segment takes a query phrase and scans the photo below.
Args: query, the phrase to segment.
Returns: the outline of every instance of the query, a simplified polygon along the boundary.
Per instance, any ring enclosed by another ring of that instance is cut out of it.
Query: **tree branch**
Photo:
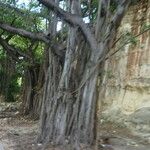
[[[12,45],[8,44],[8,42],[2,38],[0,36],[0,44],[4,49],[5,50],[12,56],[12,58],[18,61],[20,59],[17,57],[23,57],[27,59],[30,59],[30,57],[16,48],[15,49]]]
[[[56,4],[53,0],[37,0],[48,8],[52,10],[56,15],[65,21],[69,24],[73,26],[78,26],[81,30],[83,34],[90,46],[93,51],[97,51],[98,49],[98,44],[95,37],[94,36],[88,27],[83,21],[83,19],[79,16],[74,14],[68,13],[70,12],[65,11],[62,9],[57,5]]]
[[[50,37],[42,33],[34,33],[27,31],[23,29],[17,28],[4,23],[0,22],[0,28],[8,32],[15,34],[17,34],[26,38],[27,38],[38,41],[42,41],[46,43],[47,44],[51,44],[49,43],[53,41],[54,40],[50,40]],[[63,43],[63,45],[61,44],[52,43],[51,46],[53,53],[60,57],[62,59],[64,58],[65,52],[65,47]]]
[[[49,43],[49,37],[42,33],[34,33],[27,31],[23,29],[13,27],[0,21],[0,28],[11,33],[17,34],[22,36],[26,38],[31,38],[29,39],[35,40],[42,41],[46,43]]]
[[[78,92],[79,88],[80,90],[90,78],[99,66],[100,63],[105,60],[105,58],[112,46],[114,41],[115,35],[116,37],[117,30],[120,24],[124,14],[129,5],[131,1],[132,0],[122,0],[121,5],[120,3],[113,18],[112,19],[111,23],[109,24],[108,25],[107,31],[106,32],[106,36],[107,34],[106,38],[103,39],[103,44],[102,42],[103,47],[102,47],[101,51],[98,51],[100,52],[96,54],[100,57],[99,58],[95,66],[93,67],[91,72],[87,77],[76,90],[72,92],[72,94]]]
[[[101,56],[102,58],[104,54],[105,56],[112,47],[114,42],[114,40],[116,36],[117,30],[120,25],[122,19],[131,1],[132,0],[122,0],[118,6],[116,10],[116,12],[113,17],[110,23],[110,25],[109,23],[106,31],[106,36],[103,40],[102,42],[104,43],[104,46],[103,46],[105,50],[106,51],[101,51],[100,58],[98,59],[101,59]]]

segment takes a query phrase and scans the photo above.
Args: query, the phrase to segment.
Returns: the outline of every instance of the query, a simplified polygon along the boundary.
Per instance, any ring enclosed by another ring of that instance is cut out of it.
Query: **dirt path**
[[[110,122],[106,123],[105,123],[101,126],[101,130],[100,132],[102,137],[104,136],[109,137],[109,142],[113,148],[113,150],[150,150],[150,144],[148,140],[148,139],[142,137],[142,138],[136,134],[135,134],[126,128],[125,127],[121,127],[116,124],[114,124]]]
[[[36,139],[38,132],[38,122],[36,121],[30,121],[17,115],[16,111],[8,112],[6,111],[5,113],[0,112],[0,150],[42,150],[42,145],[37,143],[36,144]],[[150,150],[150,144],[149,144],[145,141],[139,137],[133,135],[128,131],[125,129],[116,127],[111,124],[106,124],[101,128],[102,132],[102,136],[107,134],[107,135],[110,139],[110,143],[113,150]],[[50,150],[72,150],[72,148],[62,146],[56,148],[52,147],[46,149]],[[85,150],[89,150],[89,148],[82,148]],[[104,148],[100,148],[98,149],[107,150]]]
[[[26,121],[26,120],[20,117],[16,116],[11,117],[1,118],[0,119],[0,141],[1,147],[5,148],[3,149],[6,150],[33,150],[38,149],[37,145],[38,147],[37,143],[35,146],[36,140],[37,134],[37,122],[30,121]],[[3,148],[0,149],[1,150]],[[41,149],[39,148],[39,150]],[[40,144],[39,146],[40,147]]]

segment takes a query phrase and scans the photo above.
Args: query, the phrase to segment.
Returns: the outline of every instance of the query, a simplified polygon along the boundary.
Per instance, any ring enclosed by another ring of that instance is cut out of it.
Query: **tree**
[[[52,140],[58,143],[63,143],[67,137],[74,142],[77,141],[85,143],[92,143],[94,139],[95,117],[95,112],[97,92],[97,79],[99,72],[99,64],[101,64],[113,44],[117,30],[120,24],[122,18],[131,0],[125,0],[118,2],[112,12],[110,8],[111,4],[109,0],[105,1],[103,0],[99,2],[99,8],[97,20],[96,31],[96,38],[85,22],[84,23],[82,18],[77,12],[81,12],[81,6],[79,1],[72,0],[70,6],[71,13],[63,10],[53,1],[49,0],[37,0],[57,14],[57,16],[61,18],[71,26],[71,29],[69,30],[68,45],[64,62],[63,68],[59,68],[60,64],[59,65],[57,59],[51,54],[51,61],[54,63],[50,63],[48,68],[47,75],[44,92],[41,122],[41,130],[39,140],[42,141],[47,141]],[[87,42],[90,46],[90,50],[86,43],[82,48],[82,41]],[[78,36],[74,34],[78,32]],[[79,34],[81,38],[79,40]],[[78,11],[76,12],[74,9]]]
[[[28,10],[17,9],[15,6],[7,5],[7,10],[13,10],[13,14],[17,12],[13,17],[9,14],[10,19],[6,20],[4,19],[9,17],[6,16],[0,20],[0,28],[8,34],[21,36],[29,40],[26,49],[31,51],[25,52],[13,47],[12,44],[8,43],[7,38],[1,39],[1,44],[5,50],[10,51],[12,56],[17,53],[17,58],[22,54],[27,63],[25,70],[24,91],[25,99],[24,104],[26,112],[39,112],[41,103],[42,103],[40,132],[38,140],[41,142],[45,142],[54,141],[56,144],[61,143],[65,143],[66,139],[75,144],[77,149],[80,143],[93,144],[95,137],[95,114],[98,88],[97,81],[102,66],[110,49],[114,45],[117,31],[125,12],[130,4],[130,0],[95,0],[91,1],[81,0],[67,0],[69,1],[61,0],[37,0],[44,5],[39,5],[36,3],[30,6],[40,7],[40,11],[36,12]],[[44,62],[39,64],[34,61],[37,56],[33,53],[39,49],[35,45],[40,43],[38,41],[42,42],[44,49]],[[41,94],[42,100],[38,100],[39,103],[36,103],[38,95],[37,90],[38,85],[42,90]],[[57,31],[57,25],[61,18],[63,26],[60,31]],[[46,20],[46,24],[42,30],[40,25],[44,20]],[[20,21],[12,20],[12,18],[17,18],[19,13]],[[24,17],[29,16],[26,23],[22,21]],[[82,20],[87,20],[88,24]],[[0,3],[0,5],[4,5],[4,3]]]
[[[48,36],[37,31],[41,25],[41,21],[39,17],[38,17],[33,13],[30,15],[28,11],[19,9],[9,4],[0,2],[0,6],[6,6],[1,8],[0,14],[1,13],[5,15],[1,15],[0,21],[1,23],[1,32],[0,43],[3,48],[2,51],[6,51],[5,53],[7,54],[11,61],[7,61],[8,65],[8,66],[12,66],[13,63],[14,65],[15,67],[13,71],[14,72],[14,76],[15,78],[18,73],[19,76],[17,77],[22,78],[22,92],[19,96],[23,95],[22,111],[20,111],[24,114],[29,114],[37,118],[39,116],[41,105],[41,98],[40,98],[42,94],[40,94],[43,86],[44,80],[44,71],[42,59],[43,59],[44,44],[39,41],[49,42],[48,41]],[[10,79],[3,80],[4,84],[9,91],[8,93],[16,88],[13,85],[17,84],[17,79],[10,78]],[[30,22],[26,21],[26,20],[28,16],[29,21]],[[9,86],[5,83],[9,82],[10,86]],[[27,30],[20,29],[19,27],[26,29]],[[7,65],[5,64],[6,65],[2,65],[2,68]],[[9,98],[12,100],[13,96]],[[18,27],[16,28],[12,27],[14,26]],[[10,76],[11,74],[12,73],[7,74]],[[38,15],[41,17],[41,14]],[[37,32],[38,33],[33,33],[33,32]],[[14,62],[12,63],[11,62],[12,60]],[[40,28],[42,31],[41,26]],[[10,67],[8,67],[9,69],[10,70]]]

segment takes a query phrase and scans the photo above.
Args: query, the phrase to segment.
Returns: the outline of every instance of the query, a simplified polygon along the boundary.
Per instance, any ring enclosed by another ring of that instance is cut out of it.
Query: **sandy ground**
[[[42,145],[36,142],[36,140],[38,132],[38,122],[27,119],[24,118],[19,116],[16,112],[16,111],[9,112],[5,111],[4,113],[0,112],[0,150],[42,150]],[[101,144],[100,143],[99,150],[111,150],[109,149],[116,150],[150,150],[150,144],[145,140],[137,136],[134,136],[131,132],[124,128],[117,127],[117,125],[114,125],[107,123],[101,127],[101,135],[102,137],[106,135],[109,137],[109,140],[111,148],[110,149],[102,148]],[[48,146],[50,147],[46,149],[49,150],[73,150],[67,146],[62,146],[55,148],[57,147]],[[89,148],[82,148],[85,150],[89,150]],[[105,147],[105,142],[104,145]],[[93,149],[95,148],[90,148]]]
[[[18,116],[18,115],[11,116],[11,118],[8,114],[7,117],[3,118],[0,118],[0,140],[1,148],[3,145],[3,149],[6,150],[39,150],[37,149],[41,146],[35,145],[36,141],[37,133],[37,122],[30,121]],[[13,113],[12,111],[11,115]],[[2,148],[0,149],[1,150]]]

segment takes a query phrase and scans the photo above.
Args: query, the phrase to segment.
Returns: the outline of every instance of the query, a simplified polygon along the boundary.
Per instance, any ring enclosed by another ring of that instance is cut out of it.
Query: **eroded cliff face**
[[[114,55],[109,58],[105,63],[105,69],[102,80],[102,84],[99,99],[99,106],[101,111],[102,109],[103,114],[108,116],[111,118],[116,117],[114,118],[119,118],[120,114],[129,118],[132,120],[131,117],[137,118],[137,113],[146,111],[146,117],[144,113],[140,114],[139,118],[144,117],[149,118],[147,121],[146,119],[147,125],[150,124],[150,35],[150,31],[147,31],[136,38],[137,42],[135,46],[135,39],[131,37],[132,44],[127,44],[122,48]],[[138,34],[142,33],[145,25],[150,23],[150,0],[141,0],[137,5],[131,6],[129,10],[122,21],[121,26],[118,32],[118,38],[123,34],[130,32],[134,35],[138,35]],[[111,50],[111,54],[123,45],[126,39],[122,39],[117,43],[115,48]]]

